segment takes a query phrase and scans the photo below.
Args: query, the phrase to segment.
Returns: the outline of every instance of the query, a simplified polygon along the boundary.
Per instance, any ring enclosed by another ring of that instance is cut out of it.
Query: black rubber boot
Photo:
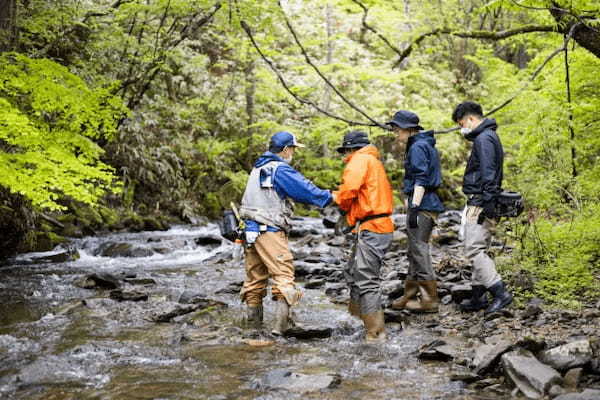
[[[507,291],[505,286],[501,280],[488,289],[493,296],[492,303],[487,308],[484,313],[488,314],[500,311],[500,310],[508,305],[512,302],[512,295]]]
[[[488,308],[488,302],[486,294],[486,288],[482,285],[473,285],[472,288],[472,295],[471,299],[463,300],[459,306],[460,310],[466,312],[473,312]]]

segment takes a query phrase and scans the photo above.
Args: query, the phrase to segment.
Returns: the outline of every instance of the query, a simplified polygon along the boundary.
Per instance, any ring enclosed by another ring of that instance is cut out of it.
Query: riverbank
[[[75,239],[61,252],[22,254],[0,268],[2,290],[0,296],[0,392],[3,397],[19,399],[164,398],[216,399],[235,398],[266,398],[391,399],[504,399],[544,391],[546,396],[600,389],[597,339],[600,335],[600,313],[594,303],[577,311],[552,309],[538,300],[513,305],[505,312],[487,317],[459,312],[455,304],[469,294],[469,276],[457,234],[457,212],[444,213],[434,234],[432,253],[438,276],[442,305],[439,315],[413,315],[386,310],[388,342],[380,346],[365,346],[361,321],[349,316],[345,309],[348,295],[341,273],[350,250],[350,238],[337,237],[314,218],[298,219],[290,236],[297,276],[306,294],[295,312],[301,328],[289,332],[285,338],[270,337],[267,330],[258,334],[243,328],[238,292],[244,277],[241,249],[220,238],[216,225],[174,227],[166,231],[123,232]],[[407,264],[403,214],[394,216],[398,229],[385,260],[384,302],[387,306],[402,293]],[[266,300],[266,327],[272,321],[273,303]],[[495,250],[502,249],[503,243],[495,243]]]

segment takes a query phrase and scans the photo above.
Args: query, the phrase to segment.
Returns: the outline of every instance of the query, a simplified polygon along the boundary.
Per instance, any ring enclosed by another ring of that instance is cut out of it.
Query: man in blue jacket
[[[404,295],[393,303],[392,307],[398,309],[406,309],[417,312],[437,312],[439,303],[436,278],[431,259],[429,242],[433,227],[438,214],[444,211],[444,207],[436,192],[442,181],[440,161],[432,131],[424,131],[419,124],[419,117],[413,112],[402,110],[395,114],[393,120],[388,123],[396,134],[399,141],[406,145],[405,169],[403,191],[406,195],[409,269],[405,282]]]
[[[291,220],[294,201],[325,208],[332,200],[331,191],[319,189],[290,165],[296,148],[304,146],[298,142],[293,134],[284,131],[275,133],[271,138],[268,151],[260,156],[250,174],[240,208],[240,216],[245,222],[245,241],[246,245],[245,258],[246,277],[241,293],[241,299],[247,303],[247,321],[253,327],[258,329],[262,326],[263,314],[262,300],[265,296],[268,279],[272,278],[272,296],[277,302],[273,334],[280,335],[288,328],[290,307],[296,305],[300,299],[301,293],[294,283],[293,257],[289,249],[287,235],[291,228]]]
[[[496,131],[497,125],[495,120],[484,118],[481,106],[476,103],[468,101],[460,104],[456,107],[451,117],[461,128],[461,132],[466,139],[473,142],[472,149],[465,171],[463,181],[463,191],[468,197],[467,203],[465,233],[465,254],[473,264],[472,279],[472,295],[471,299],[463,301],[460,307],[463,311],[477,311],[485,308],[485,315],[500,310],[512,302],[512,296],[507,290],[500,276],[496,270],[495,263],[486,253],[491,242],[491,230],[497,222],[496,207],[497,196],[501,193],[503,174],[503,160],[504,154],[502,145]],[[488,303],[487,294],[488,290],[493,296],[492,304]]]

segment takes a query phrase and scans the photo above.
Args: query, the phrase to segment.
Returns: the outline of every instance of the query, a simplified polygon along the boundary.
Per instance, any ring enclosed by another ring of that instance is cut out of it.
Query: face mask
[[[473,129],[465,127],[460,129],[460,133],[464,136],[466,136],[473,131],[471,130]]]

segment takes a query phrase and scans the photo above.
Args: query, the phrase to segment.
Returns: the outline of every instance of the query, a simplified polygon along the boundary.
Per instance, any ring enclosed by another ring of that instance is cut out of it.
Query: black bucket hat
[[[400,110],[394,114],[392,121],[388,122],[387,125],[392,127],[398,127],[404,129],[408,129],[415,128],[419,130],[424,130],[419,124],[419,117],[415,113],[405,110]]]
[[[339,153],[343,153],[346,149],[358,149],[370,144],[367,133],[362,131],[351,131],[344,135],[342,146],[338,147],[337,150]]]

